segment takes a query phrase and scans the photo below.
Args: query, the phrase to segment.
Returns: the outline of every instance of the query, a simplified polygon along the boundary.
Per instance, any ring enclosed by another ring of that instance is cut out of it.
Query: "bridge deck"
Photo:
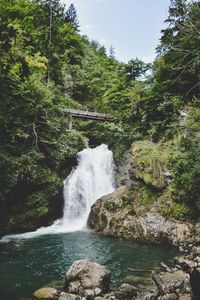
[[[78,118],[89,119],[95,120],[112,121],[114,120],[114,116],[109,114],[100,113],[88,111],[85,111],[73,109],[65,109],[66,112],[70,114],[70,116]]]

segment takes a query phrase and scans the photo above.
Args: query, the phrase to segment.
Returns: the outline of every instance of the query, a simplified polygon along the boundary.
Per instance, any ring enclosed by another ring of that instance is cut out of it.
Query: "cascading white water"
[[[23,234],[9,235],[2,238],[1,241],[8,241],[12,239],[25,238],[30,238],[41,235],[75,231],[83,229],[86,224],[90,209],[93,203],[99,198],[114,191],[114,170],[113,155],[112,153],[105,144],[102,144],[95,148],[88,148],[78,153],[77,157],[78,161],[78,166],[72,170],[72,172],[64,182],[64,199],[65,201],[63,215],[61,219],[57,220],[50,226],[46,227],[42,227],[33,232],[28,232]]]
[[[64,197],[65,199],[64,212],[61,225],[65,230],[70,229],[75,230],[80,229],[86,224],[90,209],[92,205],[96,200],[102,196],[107,194],[113,192],[114,188],[114,171],[113,156],[111,151],[109,151],[107,145],[103,144],[93,149],[88,148],[78,153],[78,166],[70,175],[65,181],[64,188]]]

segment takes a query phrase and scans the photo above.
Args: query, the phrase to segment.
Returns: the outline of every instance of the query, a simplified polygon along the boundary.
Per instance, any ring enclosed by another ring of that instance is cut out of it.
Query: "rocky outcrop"
[[[107,235],[119,237],[126,239],[141,241],[145,242],[162,243],[166,242],[172,245],[178,246],[181,241],[193,239],[194,231],[199,228],[196,224],[196,228],[190,223],[183,222],[168,218],[161,215],[157,212],[155,203],[148,207],[148,211],[144,210],[142,206],[139,204],[138,200],[141,196],[138,190],[130,188],[131,187],[122,186],[113,193],[103,197],[100,199],[92,206],[88,221],[88,226],[95,231]]]
[[[145,242],[162,243],[166,242],[172,245],[178,246],[181,241],[200,238],[200,225],[191,223],[184,221],[189,209],[182,203],[178,202],[174,198],[177,192],[172,184],[173,178],[173,165],[179,154],[177,148],[171,143],[164,143],[156,144],[149,141],[138,141],[133,144],[131,150],[131,157],[129,156],[127,168],[128,178],[131,180],[129,186],[121,186],[115,192],[100,199],[92,206],[88,221],[88,226],[95,231],[103,234],[117,237]]]
[[[120,160],[115,161],[116,165],[116,171],[115,178],[116,186],[118,187],[122,185],[130,185],[131,183],[130,172],[130,168],[132,164],[132,155],[130,151],[125,151],[127,152],[123,153],[123,157],[120,157]]]
[[[94,296],[99,296],[109,291],[110,279],[110,274],[106,268],[96,263],[92,263],[86,260],[80,260],[75,262],[74,262],[66,274],[65,281],[65,286],[64,290],[69,293],[73,294],[77,294],[81,296],[86,297],[86,299],[92,299],[96,297]]]

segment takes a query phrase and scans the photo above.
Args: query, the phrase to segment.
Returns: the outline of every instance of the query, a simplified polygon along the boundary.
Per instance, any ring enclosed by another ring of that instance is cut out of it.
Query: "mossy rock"
[[[49,299],[53,300],[57,300],[58,298],[58,292],[55,288],[49,287],[43,287],[45,288],[41,288],[37,290],[33,293],[34,298],[41,300],[51,300]]]
[[[132,179],[136,178],[142,180],[145,184],[150,185],[156,188],[160,189],[164,189],[168,184],[168,178],[169,174],[173,176],[172,172],[172,168],[173,164],[178,156],[179,152],[175,146],[171,143],[164,143],[156,144],[149,141],[141,141],[133,144],[132,147],[132,159],[133,165],[130,171]]]

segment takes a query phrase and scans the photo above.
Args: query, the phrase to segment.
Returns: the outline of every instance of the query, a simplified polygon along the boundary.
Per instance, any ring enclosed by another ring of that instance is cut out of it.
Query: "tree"
[[[137,58],[135,59],[133,59],[128,62],[125,67],[125,73],[129,81],[130,80],[135,80],[145,74],[148,69],[150,68],[150,64],[145,63],[141,60]]]
[[[111,45],[109,50],[109,54],[110,58],[115,59],[115,50],[113,46]]]
[[[159,54],[160,53],[165,53],[174,43],[174,41],[179,39],[179,34],[182,27],[186,18],[187,12],[187,0],[171,0],[170,2],[169,11],[169,15],[165,22],[169,26],[165,29],[161,30],[162,34],[161,39],[161,43],[159,47],[157,49]]]
[[[200,78],[200,74],[199,44],[200,16],[200,1],[192,2],[187,5],[185,0],[178,0],[176,1],[172,1],[173,6],[170,7],[169,12],[169,16],[166,21],[170,26],[162,31],[161,44],[158,49],[159,53],[163,57],[165,64],[159,71],[159,78],[164,82],[165,80],[167,91],[175,95],[179,94],[183,97],[185,102],[191,101],[194,96],[198,97],[200,93],[200,86],[199,82]]]
[[[73,25],[76,30],[78,30],[79,26],[79,22],[77,16],[77,12],[75,7],[73,3],[69,6],[69,7],[65,15],[65,21],[68,22]]]

